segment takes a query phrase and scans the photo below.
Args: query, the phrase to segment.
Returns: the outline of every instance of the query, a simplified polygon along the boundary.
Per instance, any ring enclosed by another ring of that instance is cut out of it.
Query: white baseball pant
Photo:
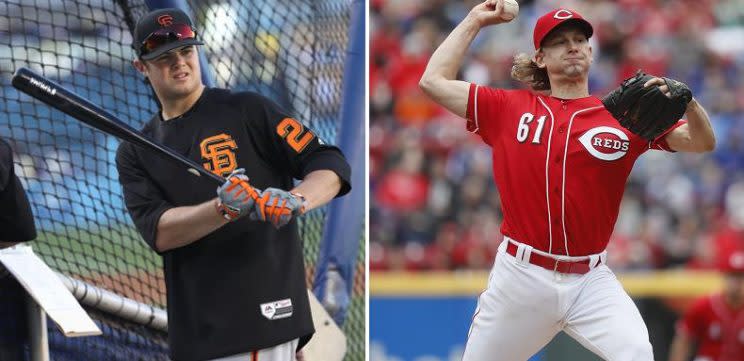
[[[489,279],[487,288],[479,297],[462,361],[512,361],[527,360],[542,348],[560,331],[564,331],[585,347],[605,360],[612,361],[653,361],[653,354],[646,326],[636,306],[624,290],[614,274],[603,262],[583,275],[559,273],[528,263],[526,259],[532,250],[530,246],[518,243],[520,260],[505,252],[507,239],[500,246]]]
[[[296,361],[296,349],[298,345],[298,339],[294,339],[294,340],[272,347],[252,352],[245,353],[209,360],[212,361]]]

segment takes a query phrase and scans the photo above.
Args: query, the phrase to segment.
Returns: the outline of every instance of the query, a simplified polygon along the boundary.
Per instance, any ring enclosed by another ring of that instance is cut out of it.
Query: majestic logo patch
[[[200,150],[204,168],[216,174],[224,177],[227,176],[235,170],[237,166],[236,158],[234,150],[238,148],[236,142],[228,135],[223,133],[204,139],[200,144]]]
[[[162,15],[157,18],[158,23],[163,27],[172,25],[173,19],[173,18],[171,15],[165,14],[166,15]]]
[[[291,299],[284,299],[282,300],[266,303],[260,305],[261,312],[263,316],[270,320],[282,319],[283,318],[291,317],[293,313],[293,308],[292,304]]]
[[[630,143],[627,134],[618,129],[606,126],[601,126],[589,130],[578,139],[591,155],[599,159],[609,161],[620,159],[628,152]]]
[[[573,17],[573,13],[570,12],[570,11],[563,9],[561,9],[554,14],[554,18],[559,19],[568,19]]]

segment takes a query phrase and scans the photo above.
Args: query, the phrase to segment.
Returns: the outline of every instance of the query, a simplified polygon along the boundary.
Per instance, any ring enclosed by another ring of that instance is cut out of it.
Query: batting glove
[[[259,196],[255,203],[254,211],[250,213],[249,219],[271,222],[277,229],[287,224],[293,217],[304,214],[305,208],[305,201],[304,196],[275,188],[266,188]]]
[[[244,174],[245,170],[241,168],[231,173],[224,184],[217,189],[217,194],[219,199],[217,207],[218,211],[226,220],[233,221],[247,214],[252,210],[261,191],[249,184],[249,178]]]

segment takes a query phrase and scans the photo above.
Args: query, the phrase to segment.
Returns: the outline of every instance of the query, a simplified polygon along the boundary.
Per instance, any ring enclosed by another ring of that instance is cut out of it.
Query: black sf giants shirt
[[[274,346],[299,337],[303,345],[314,332],[306,290],[303,254],[296,220],[277,230],[269,222],[255,222],[243,217],[189,245],[162,253],[167,294],[171,355],[174,360],[203,360],[247,352]],[[197,102],[185,115],[163,122],[158,113],[143,129],[143,133],[193,160],[219,175],[226,176],[238,168],[244,168],[251,184],[260,189],[272,187],[288,190],[293,187],[293,179],[301,179],[310,172],[323,169],[332,170],[341,178],[343,185],[338,197],[350,191],[350,168],[339,148],[322,144],[314,134],[268,99],[254,93],[235,93],[220,89],[206,89]],[[127,208],[142,237],[154,249],[158,221],[163,212],[173,207],[195,205],[215,198],[218,185],[212,180],[190,174],[181,166],[176,166],[155,153],[125,142],[118,148],[116,160]]]

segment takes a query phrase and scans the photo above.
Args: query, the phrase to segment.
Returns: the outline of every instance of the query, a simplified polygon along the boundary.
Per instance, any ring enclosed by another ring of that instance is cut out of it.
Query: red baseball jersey
[[[717,294],[698,299],[688,311],[683,318],[679,320],[677,326],[678,332],[684,332],[697,342],[698,346],[697,357],[708,359],[712,361],[739,361],[744,360],[744,306],[734,310],[725,302],[721,294]]]
[[[648,149],[670,150],[664,139],[666,133],[652,143],[624,129],[602,105],[601,100],[594,96],[565,100],[525,90],[502,90],[471,84],[467,112],[468,130],[477,133],[491,147],[494,179],[499,190],[504,214],[501,230],[504,235],[552,254],[579,256],[600,253],[605,249],[614,227],[626,181],[636,159]],[[680,121],[670,131],[684,122]]]

